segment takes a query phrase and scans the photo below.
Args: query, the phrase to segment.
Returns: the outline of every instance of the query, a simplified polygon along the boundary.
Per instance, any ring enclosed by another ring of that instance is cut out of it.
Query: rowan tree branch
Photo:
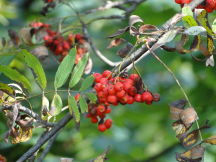
[[[17,104],[19,111],[21,111],[25,113],[35,119],[38,123],[43,125],[45,127],[52,127],[56,124],[54,123],[50,123],[42,120],[39,115],[32,110],[31,110],[28,108],[20,104]],[[4,110],[12,110],[12,107],[13,105],[8,106],[6,105],[1,109]]]
[[[54,135],[53,136],[49,141],[47,145],[43,151],[40,156],[37,160],[37,162],[43,162],[43,160],[49,152],[58,134],[58,133]]]
[[[73,118],[70,114],[70,113],[66,114],[55,126],[56,127],[54,127],[41,138],[37,141],[37,143],[33,146],[24,154],[16,161],[18,162],[22,162],[26,160],[30,157],[39,149],[49,140],[58,132]]]
[[[114,69],[114,72],[117,73],[126,69],[126,71],[129,71],[132,67],[133,61],[135,64],[137,63],[142,59],[149,55],[150,54],[149,49],[145,46],[147,45],[143,45],[143,46],[139,48],[134,52],[126,59],[125,59],[123,64],[121,64],[117,65]],[[181,13],[178,13],[171,18],[165,23],[162,25],[162,29],[164,30],[168,30],[173,27],[180,21],[183,16]],[[193,9],[199,4],[203,2],[205,0],[194,0],[188,5]],[[162,37],[164,33],[161,34],[155,37],[155,41],[152,41],[150,44],[149,42],[149,47],[151,47],[155,44],[156,44],[160,37]]]

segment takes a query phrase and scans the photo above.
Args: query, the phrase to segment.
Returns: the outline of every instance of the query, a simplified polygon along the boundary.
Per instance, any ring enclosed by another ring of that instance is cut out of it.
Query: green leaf
[[[63,106],[62,100],[60,96],[56,93],[53,98],[51,105],[50,115],[51,114],[53,116],[55,116],[59,114],[60,113]]]
[[[97,99],[97,98],[96,94],[92,93],[86,93],[87,96],[92,103],[96,103]]]
[[[85,99],[81,96],[80,97],[79,104],[81,109],[81,113],[89,112],[88,111],[88,105]]]
[[[80,61],[75,67],[72,73],[71,79],[69,85],[70,88],[74,87],[80,80],[82,76],[86,65],[89,57],[89,54],[88,53],[84,55],[84,56]]]
[[[92,86],[92,85],[94,81],[94,77],[91,75],[86,78],[85,79],[82,83],[81,87],[79,91],[83,91],[87,89],[91,86]]]
[[[12,95],[12,97],[15,93],[13,89],[9,86],[7,84],[1,83],[0,84],[0,90],[4,92],[9,95]]]
[[[25,62],[29,68],[31,68],[32,71],[34,76],[35,77],[37,82],[42,89],[45,89],[47,84],[46,76],[42,66],[40,63],[40,61],[36,58],[38,57],[36,57],[26,50],[24,48],[17,56]]]
[[[68,78],[71,72],[74,65],[76,54],[76,50],[74,47],[70,52],[63,60],[59,66],[55,76],[55,80],[54,83],[55,89],[59,88],[64,85]]]
[[[216,18],[213,22],[212,27],[213,32],[216,33]]]
[[[182,10],[182,14],[185,16],[193,16],[193,11],[192,13],[191,7],[187,6],[185,7],[183,7]]]
[[[17,82],[23,85],[23,87],[29,90],[31,90],[31,85],[28,79],[23,75],[16,70],[11,68],[8,66],[0,65],[0,72],[1,72],[7,77],[12,80]]]
[[[71,114],[74,114],[75,120],[77,123],[80,121],[80,114],[79,109],[77,105],[77,103],[74,97],[75,96],[70,96],[69,94],[68,98],[68,102],[69,110]]]

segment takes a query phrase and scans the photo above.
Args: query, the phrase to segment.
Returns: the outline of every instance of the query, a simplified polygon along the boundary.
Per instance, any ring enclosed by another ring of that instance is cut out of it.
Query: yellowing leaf
[[[203,143],[208,143],[214,145],[216,145],[216,135],[215,135],[213,136],[212,136],[204,140],[203,139]]]

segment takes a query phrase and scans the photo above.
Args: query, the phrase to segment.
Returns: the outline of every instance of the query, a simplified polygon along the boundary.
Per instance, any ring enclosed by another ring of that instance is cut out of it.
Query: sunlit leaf
[[[139,22],[143,23],[143,21],[139,16],[135,15],[131,15],[129,18],[129,26],[133,26],[135,24]]]
[[[12,95],[12,97],[15,93],[14,89],[7,85],[8,84],[0,83],[0,90],[8,94],[8,95]]]
[[[182,12],[183,16],[193,16],[193,12],[190,6],[185,6],[182,8]]]
[[[206,29],[204,27],[200,26],[193,26],[189,28],[184,31],[184,34],[191,35],[196,35],[206,32]]]
[[[72,69],[74,65],[76,54],[76,49],[74,48],[71,50],[70,50],[69,54],[65,57],[59,66],[57,71],[55,77],[54,85],[56,89],[59,88],[64,85],[67,80],[69,76],[72,71]]]
[[[52,101],[51,105],[50,114],[53,116],[55,116],[59,114],[60,113],[63,106],[62,100],[60,96],[56,93],[55,94]]]

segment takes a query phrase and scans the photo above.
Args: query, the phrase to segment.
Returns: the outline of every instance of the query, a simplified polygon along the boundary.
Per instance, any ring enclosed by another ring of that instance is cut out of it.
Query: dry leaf
[[[180,113],[180,119],[183,121],[184,125],[188,126],[192,124],[194,121],[198,120],[198,117],[196,112],[194,108],[188,108],[186,109]]]
[[[127,43],[125,46],[118,51],[118,56],[120,56],[122,58],[126,57],[130,52],[132,50],[133,46],[131,43]]]
[[[47,47],[43,46],[39,46],[35,48],[30,52],[38,58],[38,59],[43,60],[48,57],[49,53]]]
[[[170,107],[171,119],[174,120],[179,120],[180,118],[180,114],[183,110],[185,106],[187,103],[187,101],[183,99],[179,99],[181,100],[176,100],[178,101],[173,102],[169,105]]]
[[[87,75],[91,73],[93,66],[93,62],[91,58],[89,58],[88,62],[85,68],[84,73],[85,74]]]
[[[119,38],[114,38],[116,39],[112,40],[107,48],[110,48],[118,46],[124,42],[125,42],[125,39]]]
[[[139,29],[139,33],[142,34],[146,33],[147,32],[151,32],[156,31],[159,29],[155,26],[150,24],[144,24],[146,25],[142,25]]]
[[[187,151],[183,153],[177,153],[176,156],[176,160],[180,162],[201,162],[204,156],[204,151],[205,151],[203,147],[200,144],[195,146],[194,147]]]
[[[178,136],[181,142],[184,147],[189,147],[193,145],[198,141],[199,137],[199,130],[195,130],[191,132],[187,134],[188,133],[181,134],[183,135]]]
[[[129,18],[129,26],[133,26],[135,24],[139,22],[143,23],[143,21],[139,16],[135,15],[131,15]]]
[[[18,35],[14,30],[10,29],[8,30],[8,34],[10,38],[14,45],[18,46],[20,42],[20,39]]]
[[[19,32],[19,36],[24,43],[28,45],[32,45],[32,28],[22,28]]]
[[[216,145],[216,135],[215,135],[213,136],[212,136],[204,140],[203,139],[203,143],[208,143],[209,144]]]
[[[179,121],[174,122],[172,125],[173,130],[175,131],[177,136],[178,136],[185,133],[189,128],[186,127],[181,120],[177,120]]]

